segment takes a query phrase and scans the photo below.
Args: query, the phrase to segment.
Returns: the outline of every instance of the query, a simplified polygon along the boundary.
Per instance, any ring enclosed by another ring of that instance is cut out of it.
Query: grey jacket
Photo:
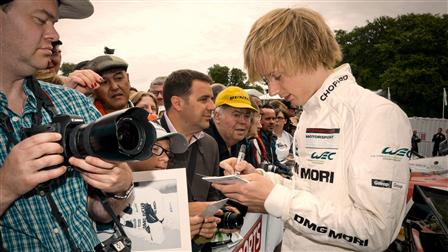
[[[185,153],[181,154],[175,154],[174,157],[170,158],[168,165],[168,169],[175,168],[182,168],[187,167],[187,185],[189,192],[189,201],[212,201],[222,199],[223,195],[218,191],[213,188],[209,182],[202,180],[201,176],[219,176],[219,155],[218,146],[215,140],[207,134],[204,134],[204,136],[190,145]],[[160,120],[161,125],[168,132],[170,132],[164,116],[162,116]],[[188,167],[190,165],[190,159],[192,155],[196,155],[195,167]]]

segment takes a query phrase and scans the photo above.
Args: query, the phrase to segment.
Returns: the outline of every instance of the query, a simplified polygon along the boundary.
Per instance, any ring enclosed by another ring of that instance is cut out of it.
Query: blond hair
[[[156,109],[155,113],[157,113],[158,109],[157,99],[153,93],[143,91],[139,91],[132,94],[129,99],[131,100],[132,104],[137,105],[142,99],[142,98],[146,96],[151,98],[154,102],[156,107]]]
[[[301,72],[309,72],[321,66],[331,70],[342,58],[342,54],[339,46],[332,32],[320,14],[312,10],[304,8],[279,8],[269,12],[257,20],[253,25],[245,43],[244,50],[244,64],[248,71],[249,81],[258,81],[263,77],[259,74],[266,70],[274,71],[283,70],[286,74],[291,75]],[[268,69],[268,66],[273,67],[273,69]]]

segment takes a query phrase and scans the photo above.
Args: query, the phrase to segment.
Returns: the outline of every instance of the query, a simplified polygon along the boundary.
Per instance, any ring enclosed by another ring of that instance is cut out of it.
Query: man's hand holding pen
[[[236,164],[237,165],[239,165],[240,164],[242,160],[244,160],[245,157],[246,145],[242,144],[240,147],[240,148],[237,159]],[[239,170],[235,170],[234,174],[239,175],[240,175],[240,171]]]
[[[212,186],[224,193],[226,197],[233,199],[249,207],[249,211],[254,212],[265,212],[264,203],[266,199],[274,187],[273,182],[268,178],[263,176],[261,171],[257,171],[251,164],[243,160],[238,163],[237,158],[230,158],[222,161],[220,164],[221,168],[225,170],[223,174],[228,175],[235,174],[238,172],[242,174],[241,177],[248,181],[248,183],[236,183],[225,185],[223,184],[213,183]]]

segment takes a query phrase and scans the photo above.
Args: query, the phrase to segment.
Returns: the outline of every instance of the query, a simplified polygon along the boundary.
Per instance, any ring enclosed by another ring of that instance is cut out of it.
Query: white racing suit
[[[412,133],[409,121],[405,113],[395,104],[357,85],[351,73],[349,65],[345,64],[336,69],[304,106],[298,127],[294,136],[296,166],[292,180],[287,180],[276,174],[265,173],[276,185],[266,200],[264,206],[269,214],[282,218],[285,224],[282,251],[344,251],[348,250],[371,251],[384,251],[397,236],[405,214],[405,201],[410,173],[408,167]]]

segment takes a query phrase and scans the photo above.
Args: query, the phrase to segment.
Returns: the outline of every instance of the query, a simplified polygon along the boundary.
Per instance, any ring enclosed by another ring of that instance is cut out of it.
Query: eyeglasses
[[[249,111],[242,111],[234,109],[229,109],[231,116],[237,120],[239,120],[250,121],[253,115],[253,113]]]
[[[173,157],[173,153],[170,151],[165,149],[161,146],[157,144],[154,144],[152,148],[152,154],[153,154],[157,156],[161,156],[164,152],[169,158]]]
[[[163,91],[151,91],[150,89],[149,93],[150,91],[153,95],[154,93],[154,96],[158,97],[159,95],[163,96]]]
[[[284,117],[278,116],[280,117],[276,117],[275,120],[284,120],[286,118]]]

